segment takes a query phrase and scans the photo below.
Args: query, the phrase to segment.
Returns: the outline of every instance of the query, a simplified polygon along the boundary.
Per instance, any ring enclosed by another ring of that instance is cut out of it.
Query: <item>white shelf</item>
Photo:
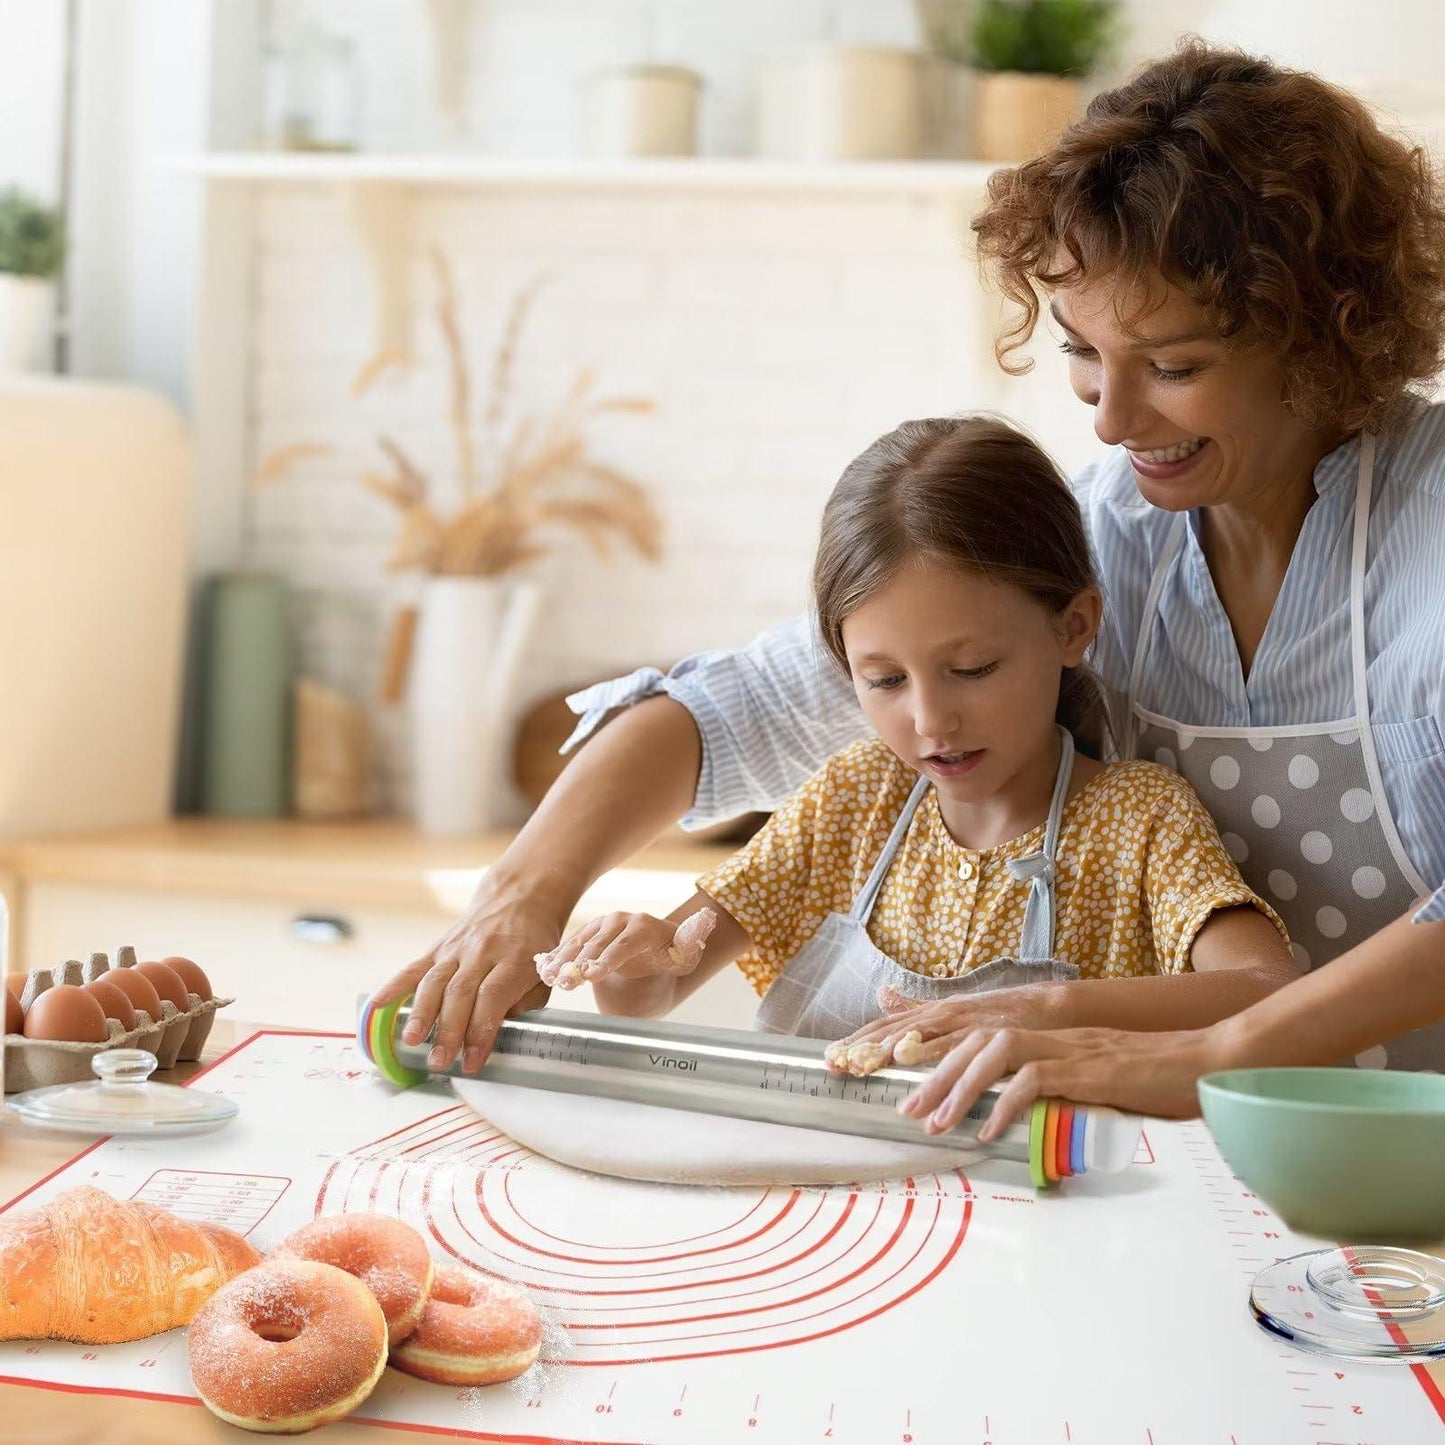
[[[921,193],[981,191],[996,166],[980,161],[806,163],[740,158],[695,158],[619,161],[520,159],[467,155],[413,155],[234,152],[178,157],[172,164],[180,172],[217,182],[256,183],[378,183],[392,185],[506,187],[555,187],[717,191],[779,191]]]

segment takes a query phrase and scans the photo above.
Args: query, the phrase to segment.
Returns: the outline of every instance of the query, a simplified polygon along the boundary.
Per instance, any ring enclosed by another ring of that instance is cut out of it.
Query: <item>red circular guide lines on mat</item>
[[[962,1246],[972,1214],[972,1195],[962,1170],[846,1189],[676,1187],[634,1183],[569,1170],[529,1151],[458,1105],[374,1141],[332,1163],[316,1196],[317,1213],[369,1210],[401,1216],[424,1230],[438,1249],[475,1268],[513,1280],[534,1295],[548,1317],[550,1363],[603,1366],[737,1354],[789,1346],[851,1329],[897,1307],[936,1278]]]

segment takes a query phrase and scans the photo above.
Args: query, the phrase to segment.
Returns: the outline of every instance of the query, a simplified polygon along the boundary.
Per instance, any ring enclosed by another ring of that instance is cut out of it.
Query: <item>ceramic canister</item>
[[[701,76],[687,68],[664,65],[633,65],[600,71],[583,80],[581,94],[581,140],[584,153],[599,158],[688,156],[696,153]]]

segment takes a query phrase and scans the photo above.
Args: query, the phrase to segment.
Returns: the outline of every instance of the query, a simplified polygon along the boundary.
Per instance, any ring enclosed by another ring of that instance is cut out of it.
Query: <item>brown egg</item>
[[[163,965],[173,970],[181,979],[189,993],[196,994],[203,1000],[210,1000],[213,996],[212,986],[206,974],[193,960],[179,956],[170,956],[159,960]]]
[[[99,1001],[106,1017],[116,1019],[126,1031],[134,1029],[137,1023],[135,1008],[124,991],[110,980],[112,976],[108,973],[81,987]]]
[[[23,1027],[23,1014],[17,996],[7,987],[5,993],[5,1020],[4,1031],[8,1034],[17,1034],[21,1032]]]
[[[100,1003],[81,987],[70,985],[57,985],[37,995],[25,1015],[23,1030],[26,1038],[94,1043],[105,1042],[107,1035],[104,1012]]]
[[[190,1008],[186,986],[176,972],[161,962],[152,961],[136,964],[133,970],[151,983],[162,1001],[171,1001],[182,1013]]]
[[[160,1020],[161,1016],[159,995],[152,983],[134,968],[115,968],[107,972],[106,978],[126,994],[135,1009],[145,1011],[154,1022]]]

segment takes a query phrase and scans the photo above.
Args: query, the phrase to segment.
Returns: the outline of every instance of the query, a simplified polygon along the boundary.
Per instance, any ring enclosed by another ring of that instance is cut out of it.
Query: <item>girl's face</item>
[[[1062,669],[1079,664],[1098,625],[1100,598],[1093,588],[1081,593],[1061,616],[1055,616],[1021,589],[925,556],[914,561],[843,620],[841,633],[856,693],[870,726],[906,764],[929,776],[944,796],[972,802],[1000,792],[1052,742]]]
[[[1077,396],[1095,409],[1094,430],[1104,444],[1123,446],[1129,453],[1139,490],[1150,503],[1170,511],[1217,505],[1259,510],[1312,475],[1313,466],[1336,440],[1300,422],[1284,405],[1285,368],[1263,347],[1228,349],[1201,306],[1159,278],[1149,290],[1125,294],[1106,278],[1058,289],[1049,307],[1069,360],[1070,384]]]

